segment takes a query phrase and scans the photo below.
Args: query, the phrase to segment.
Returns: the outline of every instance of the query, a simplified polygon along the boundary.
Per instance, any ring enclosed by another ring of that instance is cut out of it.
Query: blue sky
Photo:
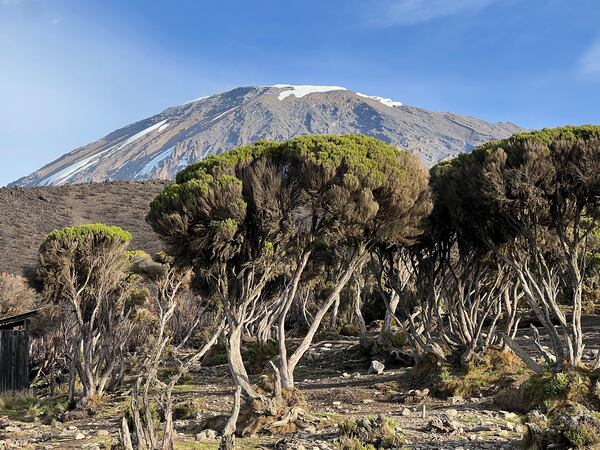
[[[337,0],[270,1],[118,0],[0,0],[0,186],[27,174],[68,151],[99,138],[117,128],[187,100],[241,86],[283,83],[334,85],[438,111],[452,111],[494,121],[511,121],[528,128],[600,122],[600,3],[596,0]]]

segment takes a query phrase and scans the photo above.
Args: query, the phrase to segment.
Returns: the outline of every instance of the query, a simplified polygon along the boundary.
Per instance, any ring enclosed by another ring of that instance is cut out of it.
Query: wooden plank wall
[[[28,337],[26,331],[0,330],[0,392],[24,390],[29,387],[29,352]]]

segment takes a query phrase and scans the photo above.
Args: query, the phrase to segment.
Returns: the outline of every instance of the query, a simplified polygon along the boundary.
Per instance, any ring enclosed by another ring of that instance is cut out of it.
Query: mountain
[[[512,123],[490,123],[474,118],[451,113],[432,112],[388,99],[354,92],[338,86],[308,86],[276,85],[263,87],[245,87],[188,102],[183,105],[169,108],[161,113],[112,132],[100,140],[74,150],[30,175],[15,181],[12,185],[32,187],[116,180],[172,179],[177,172],[187,165],[208,155],[260,140],[284,140],[304,134],[327,134],[363,133],[419,154],[427,166],[443,159],[467,151],[484,142],[507,137],[521,129]]]

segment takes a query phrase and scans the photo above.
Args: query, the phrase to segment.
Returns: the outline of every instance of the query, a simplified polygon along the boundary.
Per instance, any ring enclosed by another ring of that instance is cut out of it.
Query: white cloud
[[[498,0],[383,0],[376,0],[369,3],[370,17],[370,22],[374,25],[382,26],[405,25],[412,25],[429,21],[448,16],[459,14],[472,14],[477,13]]]
[[[600,76],[600,40],[598,40],[589,47],[586,50],[582,55],[579,61],[579,71],[582,75],[591,76]]]

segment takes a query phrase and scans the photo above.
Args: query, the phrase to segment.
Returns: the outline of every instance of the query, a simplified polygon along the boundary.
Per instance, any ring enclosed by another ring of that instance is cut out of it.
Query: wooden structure
[[[38,313],[36,311],[29,312],[10,317],[0,318],[0,392],[15,391],[26,389],[29,387],[29,349],[28,328],[29,320]]]

